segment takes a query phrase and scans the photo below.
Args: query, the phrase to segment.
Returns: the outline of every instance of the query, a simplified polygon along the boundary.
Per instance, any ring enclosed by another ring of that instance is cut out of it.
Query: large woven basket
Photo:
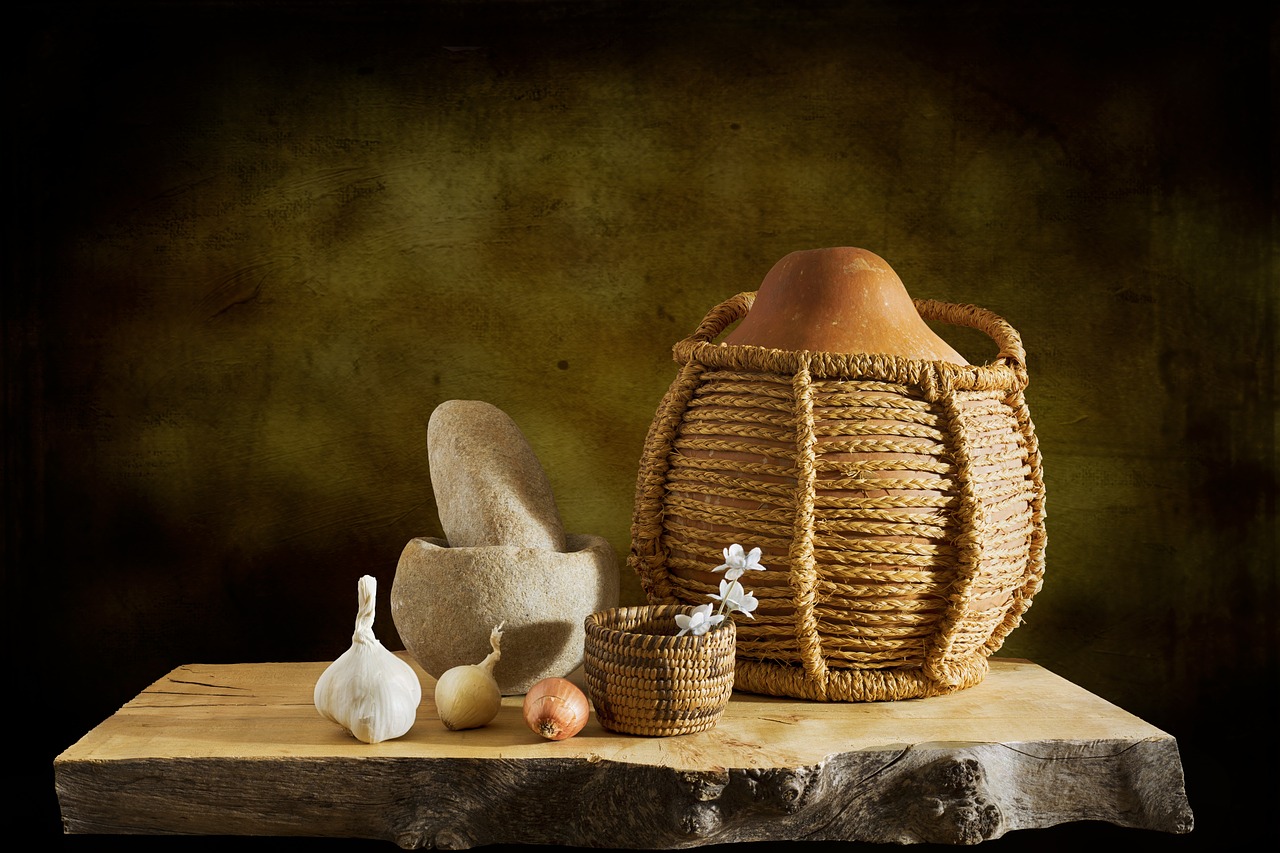
[[[879,355],[787,351],[712,343],[718,335],[747,313],[755,294],[743,292],[712,309],[695,333],[673,347],[680,370],[655,415],[641,458],[628,560],[651,603],[702,604],[718,587],[723,548],[732,543],[762,548],[765,572],[751,571],[749,581],[760,603],[752,619],[739,619],[735,687],[743,691],[828,701],[880,701],[935,696],[978,684],[988,672],[987,657],[1000,648],[1042,585],[1046,536],[1041,458],[1023,393],[1028,382],[1024,351],[1018,333],[996,314],[973,306],[914,300],[923,319],[980,329],[995,341],[1000,354],[988,365],[968,366]]]
[[[692,612],[693,606],[668,605],[615,608],[590,615],[585,621],[584,681],[601,726],[612,731],[649,736],[667,736],[694,733],[715,727],[733,692],[735,657],[735,624],[730,618],[706,634],[677,636],[676,614]]]

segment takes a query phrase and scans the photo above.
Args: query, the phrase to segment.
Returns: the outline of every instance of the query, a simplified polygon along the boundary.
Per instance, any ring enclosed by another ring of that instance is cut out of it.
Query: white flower
[[[725,570],[725,577],[729,580],[736,580],[749,570],[765,570],[765,567],[758,563],[762,553],[759,547],[752,548],[749,553],[744,553],[744,548],[739,544],[735,543],[722,551],[725,562],[715,568],[714,571]]]
[[[738,579],[746,572],[752,570],[763,571],[767,569],[759,563],[762,552],[759,547],[752,548],[750,552],[745,552],[740,544],[735,543],[722,551],[725,561],[713,571],[725,571],[725,577],[720,583],[720,594],[709,593],[708,597],[720,602],[718,610],[714,613],[712,604],[699,605],[690,615],[680,614],[674,617],[679,628],[678,637],[690,632],[700,636],[722,622],[735,611],[753,619],[752,613],[760,603],[754,595],[746,591]]]
[[[678,614],[674,618],[680,630],[676,636],[682,636],[687,633],[691,633],[696,636],[704,634],[711,628],[723,621],[725,617],[719,614],[712,614],[712,604],[706,604],[696,607],[690,615]]]
[[[738,581],[725,579],[720,582],[720,594],[708,594],[712,598],[721,601],[725,610],[741,612],[749,618],[755,618],[750,614],[758,605],[758,601],[755,596],[747,592]]]

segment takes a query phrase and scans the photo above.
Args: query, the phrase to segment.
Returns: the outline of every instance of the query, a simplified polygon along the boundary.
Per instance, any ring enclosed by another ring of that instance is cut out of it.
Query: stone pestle
[[[435,678],[454,665],[479,663],[488,653],[490,629],[503,623],[502,655],[493,673],[503,695],[520,695],[545,676],[568,676],[582,664],[587,615],[618,605],[619,564],[612,546],[599,535],[565,533],[549,479],[521,430],[504,411],[485,401],[451,400],[439,404],[428,421],[428,456],[432,485],[445,538],[416,537],[401,552],[391,593],[391,613],[402,642],[426,672]]]
[[[450,547],[474,547],[502,545],[538,548],[560,552],[565,551],[565,535],[550,481],[518,425],[502,409],[484,401],[452,400],[439,404],[428,421],[428,453],[431,481],[443,530]]]

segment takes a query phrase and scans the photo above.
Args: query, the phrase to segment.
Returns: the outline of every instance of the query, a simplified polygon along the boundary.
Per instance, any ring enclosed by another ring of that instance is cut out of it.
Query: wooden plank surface
[[[948,696],[891,703],[820,703],[736,693],[716,728],[690,736],[647,738],[610,733],[593,718],[578,736],[562,742],[545,741],[523,726],[520,697],[505,697],[498,718],[485,728],[453,733],[440,724],[432,698],[434,681],[419,669],[424,688],[416,725],[404,738],[375,745],[360,743],[317,714],[310,693],[326,662],[182,666],[158,681],[55,759],[55,781],[67,833],[330,836],[386,839],[404,847],[464,848],[499,843],[651,848],[675,848],[740,841],[790,840],[973,843],[1022,829],[1087,819],[1170,833],[1186,833],[1193,827],[1176,741],[1168,734],[1031,662],[996,658],[982,684]]]

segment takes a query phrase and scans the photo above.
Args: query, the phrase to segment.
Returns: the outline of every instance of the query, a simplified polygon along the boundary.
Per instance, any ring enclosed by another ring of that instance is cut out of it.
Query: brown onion
[[[586,724],[589,714],[589,703],[584,692],[568,679],[557,677],[547,677],[535,684],[526,694],[523,704],[524,719],[531,730],[545,738],[552,740],[562,740],[576,735]]]

